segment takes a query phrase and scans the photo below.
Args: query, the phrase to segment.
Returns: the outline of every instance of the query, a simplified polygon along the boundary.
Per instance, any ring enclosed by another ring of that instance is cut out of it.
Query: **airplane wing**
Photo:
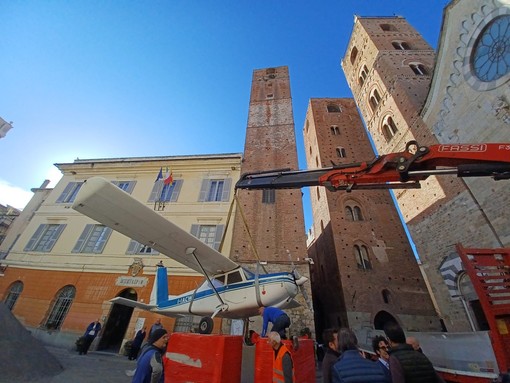
[[[139,242],[155,249],[161,253],[198,272],[203,272],[192,256],[185,254],[188,247],[196,248],[195,253],[208,275],[227,272],[239,267],[239,265],[207,245],[189,233],[183,230],[144,204],[138,201],[110,182],[100,177],[92,177],[84,183],[75,199],[73,209]]]
[[[167,311],[159,310],[157,305],[146,304],[136,301],[121,297],[117,297],[110,300],[110,302],[119,304],[124,305],[130,307],[137,308],[157,313],[167,316],[172,317],[182,317],[185,315],[179,314],[171,313]]]

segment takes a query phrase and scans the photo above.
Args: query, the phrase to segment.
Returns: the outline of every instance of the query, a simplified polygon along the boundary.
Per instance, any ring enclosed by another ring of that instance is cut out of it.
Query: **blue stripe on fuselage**
[[[168,294],[164,301],[158,301],[158,308],[163,309],[190,303],[192,300],[197,301],[215,295],[214,289],[206,289],[196,293],[195,297],[193,298],[193,293],[180,296],[176,298],[168,299]],[[259,275],[258,282],[260,287],[261,286],[272,283],[285,282],[294,282],[294,279],[290,273],[275,273],[273,274],[269,274]],[[226,290],[230,292],[251,287],[254,286],[255,278],[250,278],[245,281],[231,284],[227,286],[215,287],[219,294],[225,292]],[[159,290],[158,292],[158,298],[159,296]]]

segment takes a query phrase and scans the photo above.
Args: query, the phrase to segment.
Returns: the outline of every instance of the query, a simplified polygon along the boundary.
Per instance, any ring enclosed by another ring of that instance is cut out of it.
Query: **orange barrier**
[[[242,336],[207,335],[184,333],[171,333],[164,359],[165,382],[176,383],[194,382],[199,383],[239,383],[241,379],[242,345]]]
[[[315,360],[314,341],[311,339],[299,338],[299,346],[297,350],[294,349],[291,341],[287,340],[282,341],[289,349],[292,356],[294,367],[295,381],[301,383],[316,383],[315,368]],[[254,383],[272,383],[272,370],[274,355],[274,351],[267,342],[267,338],[259,338],[256,343],[254,379]]]

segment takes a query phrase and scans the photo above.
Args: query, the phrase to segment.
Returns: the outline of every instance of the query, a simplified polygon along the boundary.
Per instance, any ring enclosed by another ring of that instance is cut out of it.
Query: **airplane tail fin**
[[[168,285],[167,268],[165,267],[158,266],[156,272],[156,276],[154,282],[153,289],[151,293],[150,304],[153,304],[159,306],[161,302],[168,301]]]

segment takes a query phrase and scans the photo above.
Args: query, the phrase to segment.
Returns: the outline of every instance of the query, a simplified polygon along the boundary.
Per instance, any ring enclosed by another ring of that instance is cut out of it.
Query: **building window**
[[[363,86],[368,75],[368,68],[364,65],[361,70],[359,75],[359,79],[358,79],[360,87],[361,86]]]
[[[189,332],[195,329],[198,325],[201,318],[202,317],[190,315],[185,315],[187,316],[183,316],[176,318],[174,326],[173,332]]]
[[[412,63],[408,65],[410,66],[410,67],[416,75],[427,75],[428,73],[428,72],[424,65],[419,63]]]
[[[20,295],[23,290],[24,284],[20,281],[15,281],[11,286],[7,295],[7,296],[4,301],[7,308],[12,311]]]
[[[390,303],[390,294],[389,290],[385,289],[383,289],[382,292],[383,302],[387,304]]]
[[[270,204],[274,204],[275,202],[275,190],[273,189],[263,189],[262,198],[262,203]]]
[[[126,254],[130,254],[151,255],[158,255],[159,253],[158,251],[154,249],[147,245],[141,244],[141,243],[137,241],[132,239],[129,244],[127,249]]]
[[[84,230],[80,236],[75,246],[72,251],[74,253],[91,253],[100,254],[103,250],[110,235],[112,231],[112,229],[103,225],[93,224],[87,224]]]
[[[409,50],[411,49],[408,43],[407,43],[403,41],[394,41],[393,40],[392,45],[396,50]]]
[[[353,47],[351,51],[350,58],[351,64],[354,64],[355,61],[358,53],[358,49],[355,47]]]
[[[352,206],[346,206],[345,209],[345,213],[347,220],[352,221],[362,221],[364,220],[362,212],[360,207],[356,205]]]
[[[199,198],[199,202],[225,202],[229,201],[231,179],[227,178],[227,179],[203,179]]]
[[[148,202],[177,202],[183,182],[183,180],[175,180],[169,184],[165,184],[163,180],[159,180],[155,182],[155,183],[151,192]]]
[[[372,269],[372,267],[369,259],[368,250],[366,246],[364,245],[355,245],[354,248],[355,257],[357,262],[358,268],[366,270],[368,270]]]
[[[222,238],[224,229],[224,225],[205,225],[193,224],[191,228],[191,234],[193,235],[209,246],[218,251]]]
[[[338,105],[334,104],[329,104],[328,106],[327,104],[327,109],[328,113],[339,113],[341,112],[341,108]]]
[[[60,195],[56,201],[56,203],[70,203],[74,202],[74,200],[78,192],[83,184],[83,182],[70,182],[65,188],[61,195]]]
[[[341,147],[337,147],[336,150],[337,156],[341,158],[345,158],[346,156],[346,152],[345,148]]]
[[[276,72],[275,68],[270,68],[266,69],[266,74],[275,74]]]
[[[390,24],[380,24],[380,28],[384,31],[389,31],[393,32],[397,31],[397,29],[394,25]]]
[[[331,126],[331,133],[334,135],[340,135],[340,131],[338,126],[334,125],[335,126]]]
[[[382,131],[385,138],[387,142],[388,142],[395,136],[398,131],[398,130],[392,118],[393,117],[387,117],[384,123],[383,124]]]
[[[381,98],[377,89],[374,89],[371,94],[370,96],[369,103],[373,112],[375,112],[375,111],[381,100]]]
[[[41,224],[33,235],[24,249],[24,251],[50,252],[64,229],[67,226],[64,224]]]
[[[133,190],[136,183],[136,181],[112,181],[113,184],[117,186],[121,189],[129,194],[131,194]]]
[[[57,294],[54,301],[53,306],[47,319],[44,325],[45,328],[51,330],[57,330],[61,328],[62,324],[66,317],[71,306],[75,296],[76,290],[74,286],[68,285],[61,289]]]

